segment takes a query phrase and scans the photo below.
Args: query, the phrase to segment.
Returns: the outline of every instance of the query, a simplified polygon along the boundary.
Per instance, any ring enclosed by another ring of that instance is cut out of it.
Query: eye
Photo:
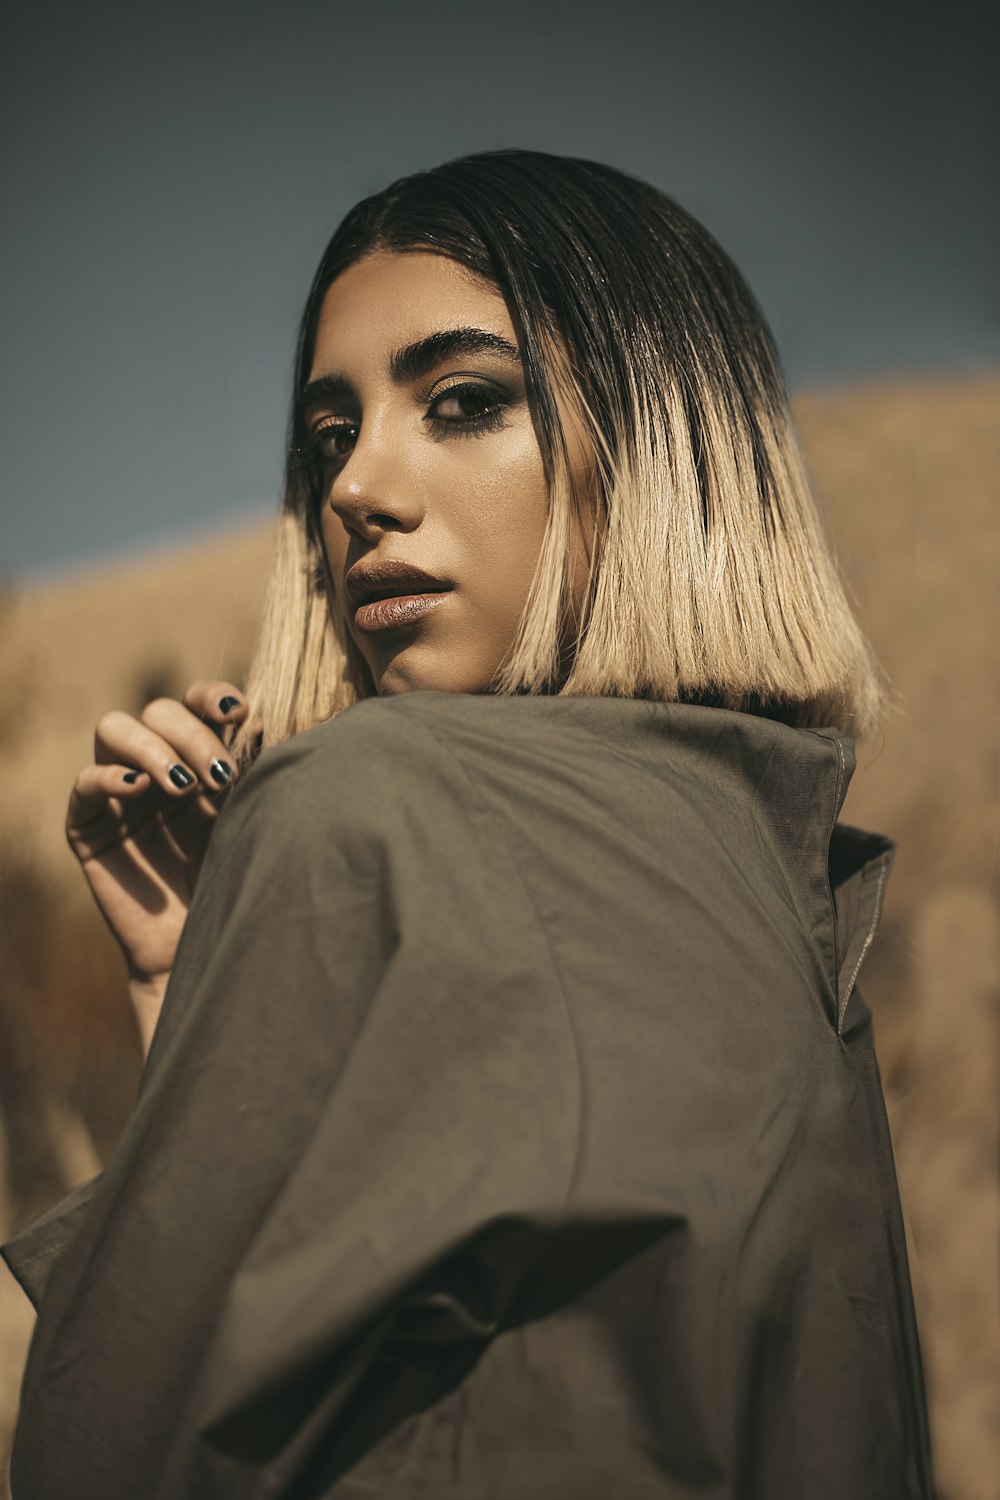
[[[358,427],[355,423],[328,421],[320,426],[311,434],[308,446],[313,458],[323,463],[346,456],[357,439]]]
[[[495,387],[474,383],[466,383],[448,388],[437,395],[431,403],[426,419],[436,436],[469,436],[500,428],[504,425],[504,414],[510,403],[510,397]]]
[[[323,487],[330,469],[344,461],[357,439],[358,425],[352,422],[327,419],[310,434],[303,445],[292,449],[291,454],[293,465],[307,474],[314,487]]]
[[[431,401],[425,418],[435,438],[473,436],[503,428],[505,413],[512,401],[511,395],[490,384],[466,382],[443,390]],[[314,485],[321,488],[329,481],[330,471],[349,457],[359,433],[359,423],[330,417],[324,420],[309,435],[304,445],[292,450],[294,464],[306,471]]]

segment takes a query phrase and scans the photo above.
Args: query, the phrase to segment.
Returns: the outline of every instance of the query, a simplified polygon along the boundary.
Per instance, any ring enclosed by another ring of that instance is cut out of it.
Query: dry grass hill
[[[845,576],[895,686],[896,703],[881,743],[862,748],[843,818],[888,833],[900,844],[880,933],[866,962],[862,988],[875,1013],[877,1045],[889,1103],[921,1326],[942,1500],[1000,1500],[1000,1317],[998,1313],[998,1101],[1000,1097],[1000,586],[1000,374],[925,382],[903,382],[804,395],[795,403],[806,455]],[[7,590],[0,601],[0,964],[4,1037],[0,1064],[0,1234],[9,1234],[106,1159],[128,1115],[139,1076],[139,1051],[117,957],[84,896],[61,835],[63,808],[75,771],[89,758],[92,724],[109,706],[137,709],[151,694],[176,692],[197,676],[241,677],[250,652],[270,546],[266,527],[42,587]],[[0,1265],[0,1454],[9,1443],[32,1312],[19,1288]]]

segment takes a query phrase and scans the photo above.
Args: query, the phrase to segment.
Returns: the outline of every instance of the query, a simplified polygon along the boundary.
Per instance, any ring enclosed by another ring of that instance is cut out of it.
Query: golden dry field
[[[794,403],[808,463],[848,586],[894,684],[895,704],[880,741],[861,746],[843,820],[888,833],[899,845],[880,931],[862,971],[861,988],[872,1009],[895,1146],[924,1352],[940,1500],[1000,1500],[1000,1317],[998,1156],[1000,1093],[1000,373],[810,392]],[[70,784],[90,755],[93,724],[111,706],[135,711],[152,695],[178,692],[196,677],[241,677],[250,653],[271,541],[266,527],[30,589],[9,581],[0,598],[0,1135],[0,1238],[9,1236],[106,1159],[128,1117],[140,1075],[140,1050],[118,956],[90,904],[63,840],[62,819]],[[0,1262],[0,1455],[9,1449],[33,1309]]]

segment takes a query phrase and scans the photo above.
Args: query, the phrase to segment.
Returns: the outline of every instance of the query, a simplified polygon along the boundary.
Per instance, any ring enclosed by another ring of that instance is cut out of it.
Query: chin
[[[489,693],[492,676],[473,671],[457,669],[455,665],[435,667],[429,663],[406,662],[406,652],[386,665],[380,672],[376,666],[369,667],[377,694],[381,697],[420,691],[434,691],[477,694]]]

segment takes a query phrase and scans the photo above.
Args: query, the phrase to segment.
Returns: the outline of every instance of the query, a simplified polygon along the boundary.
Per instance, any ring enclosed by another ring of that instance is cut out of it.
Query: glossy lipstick
[[[450,581],[429,573],[418,566],[397,558],[381,558],[357,563],[348,572],[345,579],[346,594],[354,609],[354,623],[359,630],[369,632],[398,629],[411,624],[440,604],[453,585]]]
[[[359,631],[374,632],[401,628],[414,622],[438,606],[447,596],[448,591],[383,597],[361,605],[354,611],[354,622]]]

